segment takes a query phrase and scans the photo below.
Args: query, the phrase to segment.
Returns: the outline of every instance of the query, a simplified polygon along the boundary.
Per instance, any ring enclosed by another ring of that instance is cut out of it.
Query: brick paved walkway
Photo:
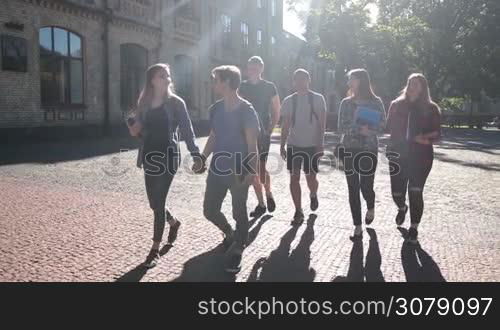
[[[142,172],[134,167],[137,150],[117,153],[132,146],[129,140],[95,141],[2,147],[0,166],[0,281],[299,281],[500,281],[500,131],[446,130],[444,141],[436,149],[436,159],[425,193],[426,207],[421,227],[421,249],[412,249],[403,244],[402,236],[394,224],[395,208],[391,199],[387,163],[382,155],[376,179],[376,220],[362,243],[354,245],[349,239],[352,229],[345,179],[342,172],[322,167],[327,172],[320,176],[320,210],[298,229],[288,225],[293,213],[287,174],[283,169],[273,177],[273,187],[278,206],[275,213],[252,222],[249,248],[245,251],[242,272],[235,278],[222,272],[221,236],[215,228],[203,218],[201,208],[206,176],[194,176],[184,169],[176,176],[168,202],[171,209],[183,222],[178,240],[173,248],[163,248],[161,263],[154,269],[146,272],[136,267],[142,262],[150,247],[152,232],[152,213],[149,209],[145,192]],[[269,162],[272,169],[282,168],[284,164],[273,159]],[[252,192],[248,208],[255,207],[255,199]],[[224,205],[225,214],[230,214],[229,198]],[[302,191],[308,208],[307,188]],[[273,144],[272,151],[278,152],[278,144]],[[43,159],[38,158],[40,153],[46,154]]]

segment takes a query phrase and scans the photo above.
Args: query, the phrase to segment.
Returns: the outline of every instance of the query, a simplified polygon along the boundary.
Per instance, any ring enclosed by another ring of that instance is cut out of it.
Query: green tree
[[[312,9],[307,17],[307,30],[306,37],[311,43],[319,45],[320,50],[335,59],[338,78],[342,77],[346,71],[355,67],[365,67],[370,71],[379,94],[386,97],[394,97],[404,84],[408,75],[413,72],[422,72],[427,76],[430,82],[433,95],[438,98],[449,96],[466,96],[476,101],[482,91],[493,98],[500,95],[500,2],[495,0],[323,0],[312,2]],[[379,9],[379,16],[376,24],[371,24],[367,8],[367,4],[376,4]],[[293,4],[304,0],[287,0]]]

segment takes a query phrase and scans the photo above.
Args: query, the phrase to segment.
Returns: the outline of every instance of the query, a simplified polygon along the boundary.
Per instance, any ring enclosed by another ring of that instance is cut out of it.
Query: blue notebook
[[[362,126],[367,125],[371,127],[377,128],[381,126],[382,116],[381,112],[367,106],[358,106],[356,113],[356,119],[355,121],[357,125]]]

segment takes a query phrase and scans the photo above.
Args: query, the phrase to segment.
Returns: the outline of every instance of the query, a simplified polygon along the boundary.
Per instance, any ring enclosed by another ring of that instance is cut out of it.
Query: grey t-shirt
[[[244,100],[234,111],[226,111],[223,100],[216,103],[210,108],[211,127],[215,135],[215,143],[212,160],[210,167],[210,171],[215,174],[221,175],[228,171],[234,171],[238,168],[241,168],[241,161],[244,160],[248,153],[248,148],[244,131],[246,129],[254,129],[259,135],[260,129],[259,120],[256,112],[251,104]],[[235,155],[239,153],[241,157]]]
[[[320,124],[319,120],[326,112],[326,103],[324,98],[320,93],[311,92],[313,97],[313,109],[316,116],[313,115],[311,121],[311,112],[312,110],[309,101],[309,95],[300,95],[296,94],[297,100],[297,107],[295,117],[295,124],[291,123],[287,144],[298,147],[313,147],[318,146],[320,130]],[[283,117],[288,116],[291,120],[293,116],[293,94],[284,99],[281,110]]]

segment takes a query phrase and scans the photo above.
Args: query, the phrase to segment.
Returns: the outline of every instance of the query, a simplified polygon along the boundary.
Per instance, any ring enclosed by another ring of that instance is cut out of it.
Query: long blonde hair
[[[136,112],[139,115],[143,114],[151,105],[153,96],[154,87],[152,81],[155,77],[158,72],[162,70],[167,70],[170,74],[170,65],[163,63],[158,63],[149,67],[146,72],[146,82],[144,87],[140,94],[137,104],[137,108]],[[173,82],[169,86],[169,87],[165,96],[165,100],[169,98],[175,94]]]
[[[422,88],[422,90],[417,100],[416,101],[418,106],[422,109],[429,109],[434,106],[440,112],[439,106],[432,100],[430,92],[429,84],[427,78],[423,74],[419,73],[413,73],[408,77],[407,83],[405,87],[402,91],[400,96],[398,99],[406,102],[410,102],[407,91],[408,91],[410,83],[414,79],[418,81]]]

